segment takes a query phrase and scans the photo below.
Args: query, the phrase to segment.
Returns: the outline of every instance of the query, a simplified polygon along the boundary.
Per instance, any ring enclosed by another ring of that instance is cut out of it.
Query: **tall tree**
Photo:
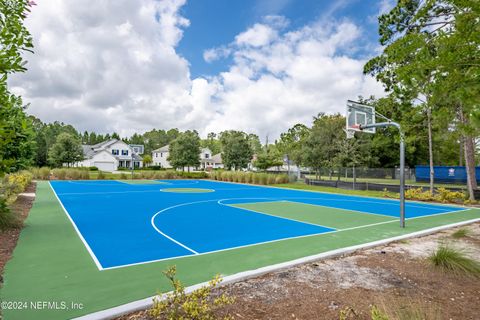
[[[28,51],[32,52],[33,45],[31,35],[24,25],[24,20],[27,14],[30,10],[30,3],[25,0],[19,0],[17,1],[0,1],[0,177],[6,172],[18,170],[29,164],[33,157],[33,135],[31,122],[25,114],[23,104],[21,98],[10,93],[7,82],[9,75],[13,73],[22,72],[26,71],[26,62],[22,56],[22,52]]]
[[[231,130],[220,133],[220,141],[222,145],[222,160],[226,168],[231,169],[239,170],[247,167],[251,160],[254,152],[252,148],[252,139],[244,132]]]
[[[200,139],[197,132],[189,130],[185,132],[178,135],[177,138],[170,143],[169,156],[167,159],[174,168],[182,168],[183,171],[186,166],[190,171],[190,167],[197,167],[200,163]]]
[[[66,133],[61,133],[57,138],[56,142],[52,146],[49,151],[49,161],[55,166],[59,167],[65,165],[69,166],[77,162],[83,160],[83,153],[80,141],[74,136],[70,134]]]
[[[480,5],[478,0],[402,0],[388,13],[380,16],[380,42],[386,46],[382,54],[368,62],[364,71],[374,74],[396,95],[402,98],[416,99],[422,102],[427,120],[430,164],[433,167],[433,153],[432,112],[438,109],[439,104],[447,102],[451,110],[448,114],[455,115],[462,126],[456,127],[462,132],[467,170],[470,199],[474,199],[474,191],[476,187],[474,145],[475,132],[472,128],[470,117],[474,108],[478,104],[479,92],[478,86],[480,63],[479,47],[480,43],[480,27],[478,22],[480,18]]]

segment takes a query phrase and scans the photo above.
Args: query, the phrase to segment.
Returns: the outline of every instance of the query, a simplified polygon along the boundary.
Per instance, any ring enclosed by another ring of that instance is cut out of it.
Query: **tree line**
[[[480,124],[480,2],[473,0],[401,0],[391,11],[379,16],[379,42],[384,47],[381,53],[366,63],[363,73],[372,75],[384,85],[387,95],[379,100],[374,97],[358,98],[359,102],[374,106],[378,112],[402,124],[406,139],[406,164],[411,167],[417,164],[429,164],[431,168],[431,188],[433,189],[433,165],[466,165],[470,198],[476,188],[475,166],[478,158],[476,145]],[[95,144],[110,138],[117,138],[131,144],[144,144],[146,154],[159,147],[170,144],[172,148],[172,163],[181,167],[198,163],[198,155],[193,154],[201,147],[207,147],[215,154],[221,152],[225,167],[233,169],[245,168],[254,157],[256,167],[262,169],[281,164],[286,160],[317,170],[323,167],[334,169],[341,166],[398,167],[398,133],[391,129],[379,129],[375,135],[357,133],[354,139],[346,140],[344,130],[345,118],[339,114],[329,115],[321,113],[315,116],[310,124],[297,124],[283,133],[274,143],[262,145],[258,136],[240,131],[227,131],[219,133],[209,133],[205,139],[200,139],[196,131],[181,132],[177,129],[156,129],[122,138],[116,133],[79,132],[71,125],[58,122],[47,124],[25,112],[27,107],[19,96],[11,93],[8,87],[8,77],[14,73],[26,71],[26,62],[21,53],[33,51],[32,38],[23,22],[31,7],[27,0],[0,2],[1,40],[0,51],[0,175],[32,166],[56,165],[77,161],[81,156],[81,144]]]

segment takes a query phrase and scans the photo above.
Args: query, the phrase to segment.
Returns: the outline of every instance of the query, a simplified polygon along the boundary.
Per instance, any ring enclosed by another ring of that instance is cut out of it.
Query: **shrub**
[[[98,171],[99,169],[95,166],[91,166],[87,168],[89,169],[87,170],[92,171]]]
[[[480,277],[480,264],[479,262],[468,257],[461,251],[444,245],[441,245],[435,252],[431,254],[428,258],[432,265],[439,268],[445,270],[443,271],[451,272],[455,274],[464,274],[477,277]]]
[[[73,169],[70,169],[66,170],[66,178],[69,179],[73,180],[77,180],[79,179],[81,174],[80,170]]]
[[[45,180],[49,180],[50,179],[51,169],[47,167],[41,167],[39,170],[39,179]]]
[[[121,173],[120,175],[120,179],[123,180],[127,180],[128,178],[126,174],[125,173]]]
[[[174,179],[176,175],[175,176],[175,172],[171,171],[165,171],[164,178],[165,179]]]
[[[266,184],[275,184],[276,180],[276,176],[272,174],[267,174],[267,179]]]
[[[461,202],[463,203],[466,199],[467,198],[465,193],[458,191],[451,191],[446,189],[446,188],[441,187],[436,190],[438,194],[438,200],[444,202]]]
[[[452,237],[457,239],[466,237],[467,236],[470,234],[470,230],[466,228],[460,228],[451,235]]]
[[[57,168],[52,170],[52,173],[55,178],[60,180],[64,180],[66,176],[66,170],[62,168],[60,169]]]
[[[16,215],[9,209],[6,199],[2,197],[0,197],[0,230],[5,230],[11,228],[16,228],[20,226],[21,225],[20,221]]]
[[[90,179],[90,175],[89,171],[85,170],[81,170],[80,173],[80,179],[84,180],[88,180]]]
[[[102,180],[106,179],[106,177],[104,173],[102,172],[104,171],[99,171],[98,176],[97,174],[97,178],[98,180]]]
[[[267,184],[268,176],[266,173],[260,173],[258,174],[259,178],[259,184],[264,185],[266,185]]]
[[[212,291],[222,280],[218,275],[205,286],[195,290],[189,294],[185,293],[185,288],[181,282],[176,278],[176,267],[172,266],[167,270],[163,272],[168,279],[174,290],[167,294],[164,300],[154,298],[152,307],[149,311],[149,315],[155,319],[184,319],[209,320],[218,319],[214,314],[215,310],[223,306],[233,303],[234,299],[224,294],[214,297]],[[233,319],[227,316],[222,319]]]

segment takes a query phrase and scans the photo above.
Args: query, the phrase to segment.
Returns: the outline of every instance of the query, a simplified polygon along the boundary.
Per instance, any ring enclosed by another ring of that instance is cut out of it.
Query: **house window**
[[[163,153],[160,153],[160,157],[163,157]]]
[[[205,153],[205,159],[208,159],[209,158],[209,154],[207,153]]]
[[[155,153],[155,157],[158,157],[158,153]]]
[[[115,155],[119,155],[119,150],[117,149],[112,149],[112,154]]]
[[[122,150],[122,155],[127,156],[128,156],[128,150]]]

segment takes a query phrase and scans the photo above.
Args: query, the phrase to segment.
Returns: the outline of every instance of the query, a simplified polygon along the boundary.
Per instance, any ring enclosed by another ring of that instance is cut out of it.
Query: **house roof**
[[[97,154],[103,151],[107,151],[105,149],[109,146],[119,141],[121,141],[117,139],[111,139],[96,144],[94,145],[82,145],[82,148],[84,156],[89,159],[91,158]],[[134,160],[139,161],[143,160],[143,158],[137,154],[133,152],[133,150],[130,145],[131,150],[130,151],[132,154],[128,156],[114,155],[113,155],[116,159],[120,160],[131,159],[132,155]]]
[[[169,145],[165,145],[165,146],[159,148],[152,151],[153,152],[169,152]]]
[[[119,141],[118,139],[110,139],[90,146],[92,149],[105,148]]]
[[[220,164],[223,163],[222,160],[222,158],[221,153],[219,153],[217,154],[212,156],[212,162]]]

